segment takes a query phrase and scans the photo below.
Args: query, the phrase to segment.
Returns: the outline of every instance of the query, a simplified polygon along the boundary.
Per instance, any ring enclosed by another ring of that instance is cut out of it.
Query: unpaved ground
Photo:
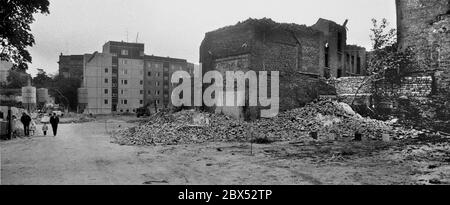
[[[421,144],[428,146],[442,145],[442,151],[434,153],[425,148],[415,149],[417,142],[403,143],[388,143],[367,141],[361,142],[349,142],[345,140],[327,143],[303,142],[281,142],[264,145],[254,145],[250,154],[250,143],[211,143],[199,145],[185,145],[144,147],[122,146],[110,142],[110,136],[106,133],[113,129],[128,125],[123,121],[108,120],[107,122],[98,121],[78,124],[62,124],[57,137],[37,137],[0,142],[1,148],[1,184],[409,184],[450,183],[450,153],[446,152],[448,145],[448,139]],[[407,148],[412,146],[410,154]]]

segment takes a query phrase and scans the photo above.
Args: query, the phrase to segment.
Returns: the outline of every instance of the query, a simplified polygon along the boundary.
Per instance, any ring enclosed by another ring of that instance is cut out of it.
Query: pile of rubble
[[[226,116],[200,112],[193,110],[187,110],[175,113],[162,112],[150,117],[150,121],[141,124],[141,125],[121,130],[114,134],[113,141],[120,144],[135,145],[165,145],[178,144],[201,143],[211,141],[235,141],[244,140],[245,133],[247,123],[234,120]]]
[[[238,121],[226,116],[190,110],[173,113],[160,113],[151,117],[149,121],[134,127],[121,130],[114,135],[113,141],[120,144],[133,145],[160,145],[183,144],[225,141],[230,142],[249,141],[253,138],[267,138],[273,141],[291,141],[308,137],[311,132],[317,132],[318,136],[318,140],[332,140],[338,137],[351,137],[358,133],[362,134],[364,137],[380,139],[383,134],[391,135],[393,136],[400,131],[387,122],[364,118],[352,110],[348,104],[331,101],[320,101],[320,102],[308,105],[304,107],[280,113],[278,117],[267,119],[261,119],[251,122]]]

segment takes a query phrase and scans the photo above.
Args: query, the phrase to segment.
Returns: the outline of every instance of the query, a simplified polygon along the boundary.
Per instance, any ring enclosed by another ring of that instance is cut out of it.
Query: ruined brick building
[[[450,4],[450,0],[396,0],[397,11],[398,41],[401,48],[412,47],[416,53],[419,61],[430,60],[427,64],[422,66],[422,74],[431,75],[436,79],[436,86],[440,89],[450,91]]]
[[[200,48],[200,63],[202,63],[203,71],[217,70],[221,72],[239,70],[246,71],[250,70],[259,71],[280,71],[280,110],[286,110],[302,106],[322,95],[334,94],[334,90],[323,81],[327,77],[340,77],[365,73],[365,49],[360,47],[346,46],[347,32],[345,26],[325,19],[319,19],[317,23],[311,27],[303,25],[280,23],[265,18],[263,19],[249,19],[243,22],[206,33]],[[245,112],[251,112],[249,117],[254,118],[254,110],[244,107]],[[245,113],[246,119],[249,113]],[[347,52],[348,48],[352,51]]]

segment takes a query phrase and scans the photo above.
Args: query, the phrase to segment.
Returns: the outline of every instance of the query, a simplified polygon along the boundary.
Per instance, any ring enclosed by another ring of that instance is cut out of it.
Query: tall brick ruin
[[[232,26],[222,28],[206,33],[200,49],[200,60],[204,72],[215,70],[222,72],[239,70],[244,71],[252,70],[257,71],[280,71],[280,110],[287,110],[303,106],[322,95],[335,95],[335,89],[324,81],[326,77],[337,77],[353,75],[351,71],[356,71],[356,65],[359,65],[360,76],[363,72],[365,63],[357,63],[356,59],[363,60],[359,55],[365,55],[365,48],[358,47],[362,52],[348,53],[347,57],[354,54],[353,61],[354,69],[346,68],[347,62],[344,58],[347,50],[346,40],[347,36],[345,25],[340,25],[328,20],[321,19],[313,26],[308,26],[295,24],[279,23],[266,18],[262,19],[249,19]],[[248,109],[243,107],[244,112],[250,112],[252,119],[256,112],[252,108]],[[353,49],[356,47],[348,47]]]
[[[427,61],[426,65],[423,65],[421,71],[423,75],[429,75],[435,77],[435,83],[438,89],[445,92],[450,92],[450,0],[396,0],[397,11],[398,41],[401,49],[412,47],[416,53],[418,61]]]

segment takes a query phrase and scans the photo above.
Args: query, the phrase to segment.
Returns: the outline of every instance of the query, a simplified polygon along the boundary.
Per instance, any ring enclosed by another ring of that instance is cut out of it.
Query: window
[[[328,43],[326,43],[325,48],[325,67],[327,67],[328,69],[329,65],[329,47]]]
[[[338,32],[337,41],[338,41],[337,43],[338,45],[337,44],[337,49],[339,52],[342,51],[343,37],[341,32]]]
[[[127,104],[127,100],[124,100],[124,104],[126,105]],[[128,111],[127,110],[127,112],[128,112]]]
[[[105,106],[106,105],[108,104],[108,100],[106,98],[104,101]]]
[[[141,79],[140,81],[140,85],[143,85],[143,81]]]
[[[150,76],[151,76],[151,72],[148,72],[147,75]]]
[[[143,104],[143,100],[140,100],[140,104],[142,105]]]
[[[140,94],[144,94],[144,90],[140,90]]]
[[[160,100],[156,100],[156,104],[159,105],[160,104]]]
[[[123,55],[128,55],[128,50],[122,50],[121,53]]]
[[[123,65],[128,64],[128,61],[124,59],[122,60],[122,64],[125,64]]]
[[[108,79],[106,77],[104,80],[104,83],[108,83]]]
[[[156,74],[156,77],[159,77],[160,75],[160,73],[158,71]]]
[[[155,91],[155,95],[160,95],[160,91]]]
[[[128,83],[128,81],[126,80],[124,80],[124,84],[127,85]]]
[[[359,74],[361,74],[361,58],[359,57],[357,57],[357,69],[356,73]]]
[[[353,74],[355,70],[355,56],[351,56],[351,70]]]
[[[124,75],[128,74],[127,69],[123,69],[123,71],[122,71]]]
[[[122,91],[121,89],[121,95],[125,94],[124,93],[123,89]]]
[[[156,86],[160,86],[160,83],[158,82],[155,83]]]
[[[150,89],[149,91],[148,89],[147,94],[150,95],[151,93]]]
[[[108,73],[108,68],[105,68],[105,73]]]
[[[104,92],[106,94],[108,94],[109,90],[108,92],[108,89],[105,89]]]

